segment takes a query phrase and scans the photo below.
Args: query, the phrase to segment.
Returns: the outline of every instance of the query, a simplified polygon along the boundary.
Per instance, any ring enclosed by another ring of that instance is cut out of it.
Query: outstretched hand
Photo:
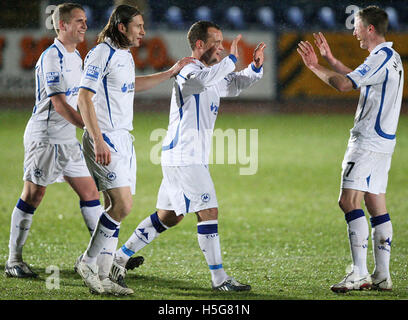
[[[314,38],[315,38],[314,42],[318,49],[319,49],[321,56],[328,60],[332,59],[333,57],[330,47],[326,39],[322,33],[321,32],[317,33],[319,34],[313,33]]]
[[[266,48],[266,44],[264,42],[260,42],[255,49],[253,54],[253,58],[254,64],[256,68],[260,68],[263,64],[264,60],[264,49]]]
[[[298,45],[297,52],[299,53],[302,58],[305,65],[309,68],[311,68],[318,65],[318,59],[312,45],[307,41],[301,41]]]
[[[184,57],[176,62],[169,70],[170,74],[170,78],[177,75],[183,67],[187,65],[188,64],[193,63],[194,59],[193,57]]]
[[[241,40],[242,36],[240,33],[239,35],[237,35],[235,39],[232,41],[230,50],[230,54],[232,54],[237,58],[239,57],[238,48],[238,42]]]

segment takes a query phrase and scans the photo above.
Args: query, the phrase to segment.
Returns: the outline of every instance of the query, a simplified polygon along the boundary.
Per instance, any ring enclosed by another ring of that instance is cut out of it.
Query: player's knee
[[[160,220],[164,225],[168,227],[172,227],[178,224],[184,217],[184,215],[176,215],[174,211],[158,210],[157,212]]]
[[[36,208],[38,207],[42,200],[45,194],[45,188],[37,188],[33,189],[28,190],[30,191],[23,192],[22,199],[24,201],[28,204]]]
[[[212,208],[208,209],[202,210],[197,213],[196,212],[197,216],[199,222],[203,221],[214,220],[218,220],[218,208]]]

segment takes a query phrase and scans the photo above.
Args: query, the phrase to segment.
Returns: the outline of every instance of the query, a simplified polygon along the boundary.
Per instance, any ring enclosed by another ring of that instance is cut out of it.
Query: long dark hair
[[[132,6],[126,5],[120,5],[114,9],[111,15],[107,24],[101,32],[99,33],[97,43],[104,42],[107,37],[110,38],[115,45],[120,48],[127,48],[131,46],[131,43],[125,35],[119,31],[118,27],[120,23],[123,23],[126,28],[134,16],[141,15],[141,13],[138,8]]]

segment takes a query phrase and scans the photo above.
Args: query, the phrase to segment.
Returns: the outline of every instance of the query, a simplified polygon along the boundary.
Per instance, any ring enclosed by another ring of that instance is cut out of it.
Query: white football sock
[[[103,207],[101,205],[99,200],[97,199],[98,200],[86,201],[80,201],[80,207],[83,218],[88,229],[91,235],[95,229],[99,218],[104,211]]]
[[[164,231],[168,229],[160,220],[156,212],[151,215],[143,220],[138,226],[126,242],[121,248],[116,251],[115,256],[115,262],[124,267],[131,256],[151,242],[155,239]]]
[[[82,260],[84,263],[91,264],[96,264],[97,260],[97,257],[103,248],[104,248],[108,245],[109,239],[113,236],[117,229],[120,225],[120,223],[116,221],[111,217],[110,217],[108,213],[104,212],[100,217],[95,230],[92,236],[89,244],[87,249],[84,254]]]
[[[32,222],[34,211],[37,209],[22,201],[24,200],[19,199],[12,213],[11,222],[10,232],[9,247],[9,254],[8,263],[22,262],[22,255],[23,247],[26,241]]]
[[[383,215],[371,218],[372,232],[373,254],[374,255],[375,267],[373,274],[379,279],[387,279],[390,275],[389,268],[391,248],[391,244],[393,235],[393,230],[391,221],[388,213]]]
[[[218,220],[210,220],[208,221],[204,221],[197,224],[197,234],[199,246],[203,253],[210,270],[211,274],[212,281],[215,287],[219,285],[226,280],[228,276],[223,268],[222,261],[220,243],[218,232]]]
[[[359,271],[360,276],[364,276],[368,274],[367,265],[366,263],[367,259],[367,252],[369,232],[368,224],[363,210],[358,209],[350,212],[345,215],[346,220],[348,224],[348,228],[349,240],[353,264],[354,271]]]
[[[113,260],[115,251],[118,243],[119,227],[118,227],[112,237],[107,239],[105,245],[100,253],[97,257],[97,261],[96,263],[98,267],[98,272],[100,280],[102,280],[109,277],[109,275]]]

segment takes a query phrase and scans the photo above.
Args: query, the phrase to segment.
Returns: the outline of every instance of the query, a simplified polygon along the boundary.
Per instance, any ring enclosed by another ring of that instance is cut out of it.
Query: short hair
[[[121,23],[123,23],[126,29],[134,16],[142,15],[137,7],[126,5],[118,5],[113,11],[110,17],[108,22],[102,31],[98,35],[97,43],[104,42],[106,38],[110,38],[115,45],[120,48],[127,48],[131,46],[131,44],[129,40],[124,34],[119,31],[118,26]]]
[[[188,32],[187,37],[188,40],[191,48],[193,50],[195,49],[196,41],[199,40],[206,42],[208,38],[208,29],[212,27],[218,30],[222,29],[216,24],[212,22],[208,21],[198,21],[191,26]]]
[[[52,19],[55,32],[59,35],[59,21],[64,21],[62,22],[68,23],[70,22],[72,17],[71,14],[74,9],[79,9],[85,12],[84,8],[79,4],[75,3],[65,3],[58,5],[55,9],[52,15]]]
[[[377,6],[369,6],[357,12],[357,16],[361,19],[365,26],[373,25],[377,33],[378,34],[384,37],[388,29],[388,15],[385,10],[382,9]]]

